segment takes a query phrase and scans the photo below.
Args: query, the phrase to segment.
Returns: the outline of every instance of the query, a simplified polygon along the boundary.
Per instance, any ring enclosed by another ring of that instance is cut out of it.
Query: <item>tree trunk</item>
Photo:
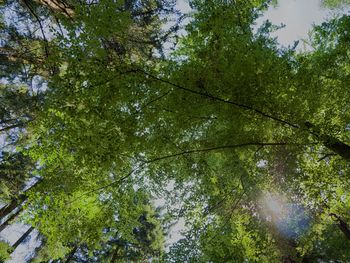
[[[350,230],[348,224],[338,215],[334,213],[330,213],[329,215],[335,220],[333,221],[337,221],[337,224],[336,224],[338,227],[349,241],[350,239]]]
[[[111,263],[116,263],[119,256],[119,249],[118,245],[115,249],[115,250],[112,256]]]
[[[0,220],[7,216],[8,215],[17,207],[24,202],[27,198],[25,194],[21,194],[17,199],[12,199],[12,201],[11,202],[0,209]]]
[[[296,263],[296,262],[292,257],[288,256],[286,257],[282,257],[282,263]]]
[[[333,137],[329,136],[323,136],[324,138],[324,145],[331,150],[341,156],[345,159],[350,161],[350,146]]]
[[[36,2],[48,7],[51,11],[56,12],[62,13],[63,14],[67,17],[72,18],[74,15],[74,8],[63,1],[59,0],[36,0]]]
[[[78,247],[79,246],[75,245],[69,254],[65,262],[65,263],[69,263],[73,258],[73,257],[76,252],[78,248]]]
[[[324,144],[324,146],[341,156],[345,159],[349,161],[350,161],[350,146],[336,138],[332,136],[324,134],[321,132],[320,128],[309,122],[305,122],[304,124],[308,131],[320,141]]]
[[[27,199],[26,192],[33,188],[41,182],[41,180],[39,179],[31,186],[21,194],[15,199],[11,199],[13,200],[11,202],[0,209],[0,220],[2,219],[11,213],[14,209],[20,205]]]
[[[18,239],[12,246],[13,251],[15,251],[16,248],[27,238],[34,229],[34,227],[31,227]]]
[[[13,214],[1,225],[0,226],[0,232],[4,230],[22,211],[23,209],[22,207],[20,208]]]

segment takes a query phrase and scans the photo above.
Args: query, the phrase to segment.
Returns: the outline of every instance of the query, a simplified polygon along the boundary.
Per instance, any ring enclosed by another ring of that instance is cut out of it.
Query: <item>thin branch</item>
[[[95,188],[80,195],[76,198],[69,202],[67,202],[67,206],[69,204],[71,204],[78,200],[81,200],[81,198],[92,193],[97,192],[98,192],[104,189],[115,185],[121,183],[129,177],[135,172],[142,168],[142,167],[146,165],[146,163],[144,163],[139,166],[139,167],[132,169],[129,173],[122,177],[117,180],[115,180],[110,183],[97,188]]]
[[[44,32],[44,29],[40,19],[33,9],[32,8],[28,2],[28,0],[23,0],[24,4],[26,5],[30,12],[34,17],[37,21],[39,25],[43,39],[45,44],[44,45],[45,53],[47,58],[49,57],[48,42],[48,41]]]
[[[285,142],[267,143],[252,142],[250,143],[246,143],[231,145],[227,145],[209,148],[199,149],[189,150],[169,155],[158,157],[144,162],[147,163],[151,163],[162,160],[179,156],[189,154],[196,153],[213,151],[220,150],[237,148],[249,146],[276,146],[285,145],[289,144]]]
[[[210,120],[216,120],[219,118],[215,116],[199,116],[189,115],[185,115],[187,116],[182,116],[187,118],[189,119],[193,119]],[[163,108],[159,108],[160,110],[164,110],[164,111],[176,114],[179,114],[179,112],[162,107]]]
[[[0,128],[0,132],[2,132],[10,130],[14,128],[21,128],[25,126],[27,124],[33,121],[35,119],[29,119],[24,122],[23,121],[16,123],[15,124]]]
[[[165,79],[160,78],[145,71],[141,69],[136,70],[151,78],[158,81],[165,83],[174,87],[180,90],[181,90],[204,97],[209,98],[213,100],[232,105],[250,111],[254,112],[259,115],[263,116],[281,123],[290,127],[299,129],[301,127],[300,126],[289,122],[283,119],[274,116],[248,105],[243,104],[226,99],[221,98],[207,93],[205,93],[187,88],[171,82]]]
[[[19,119],[17,118],[12,118],[10,119],[4,119],[0,121],[0,125],[6,124],[11,122],[16,121]]]
[[[162,94],[159,96],[151,100],[145,104],[141,106],[141,108],[145,108],[149,106],[151,104],[157,101],[162,99],[164,97],[171,93],[172,90],[168,90],[168,91],[163,94]]]
[[[203,212],[204,217],[208,216],[209,214],[215,210],[217,210],[224,202],[229,196],[229,195],[233,193],[230,191],[226,193],[223,198],[218,201],[218,202],[211,206],[207,206],[204,210],[204,214]]]
[[[243,196],[245,193],[245,191],[242,191],[241,195],[237,196],[234,201],[231,207],[231,208],[230,212],[225,220],[224,219],[223,226],[225,226],[229,225],[229,222],[232,218],[233,214],[238,206],[240,201],[242,200]],[[215,233],[214,236],[211,237],[207,243],[211,243],[214,239],[215,238],[217,237],[219,233]],[[208,225],[206,225],[204,229],[207,228]]]
[[[228,145],[209,148],[189,150],[169,155],[167,155],[148,160],[143,161],[139,166],[133,169],[127,174],[119,179],[115,180],[110,183],[97,188],[95,188],[86,192],[69,202],[66,203],[69,204],[81,199],[81,197],[85,196],[92,193],[101,191],[102,190],[115,185],[121,183],[129,177],[134,173],[141,170],[142,168],[148,164],[175,157],[194,153],[198,153],[214,151],[221,150],[237,148],[249,146],[271,146],[288,145],[288,143],[284,142],[268,143],[263,143],[255,142],[251,143],[247,143],[232,145]]]

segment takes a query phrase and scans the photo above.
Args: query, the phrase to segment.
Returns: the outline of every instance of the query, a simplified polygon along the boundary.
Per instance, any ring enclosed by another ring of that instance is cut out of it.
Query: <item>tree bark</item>
[[[22,211],[23,209],[22,207],[20,208],[14,213],[1,225],[0,226],[0,232],[4,230]]]
[[[34,227],[31,227],[18,239],[12,246],[13,251],[27,238],[34,229]]]
[[[341,231],[348,240],[350,241],[350,230],[348,224],[338,215],[334,213],[330,213],[329,215],[338,223],[336,224]]]
[[[286,257],[282,257],[282,263],[296,263],[296,262],[292,257],[288,256]]]

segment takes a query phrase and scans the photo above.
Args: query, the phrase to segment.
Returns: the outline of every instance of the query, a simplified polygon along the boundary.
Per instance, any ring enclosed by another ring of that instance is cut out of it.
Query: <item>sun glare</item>
[[[284,206],[283,198],[282,197],[275,194],[268,193],[264,195],[262,199],[263,201],[263,209],[265,214],[273,217],[279,217],[283,215],[285,211]]]
[[[273,193],[266,193],[260,197],[261,203],[261,211],[266,220],[271,222],[278,229],[280,233],[288,237],[296,237],[303,233],[307,229],[309,225],[309,219],[304,208],[300,204],[296,204],[289,202],[287,198],[279,194]]]
[[[265,202],[267,209],[276,214],[281,214],[283,210],[283,206],[281,202],[276,198],[272,196],[267,196],[265,200]]]

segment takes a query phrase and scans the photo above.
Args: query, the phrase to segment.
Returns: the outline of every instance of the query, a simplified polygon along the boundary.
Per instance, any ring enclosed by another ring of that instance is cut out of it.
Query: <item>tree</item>
[[[10,258],[10,254],[9,251],[11,247],[10,246],[8,243],[1,241],[0,244],[0,262],[5,262],[6,260]]]
[[[350,117],[348,109],[349,99],[348,47],[349,17],[344,16],[315,27],[311,37],[314,52],[296,53],[293,48],[280,48],[270,34],[274,27],[267,21],[255,32],[252,27],[258,17],[270,5],[269,1],[216,1],[196,0],[190,2],[193,12],[176,49],[170,54],[161,53],[166,41],[176,34],[179,24],[166,31],[162,29],[161,23],[168,21],[173,11],[171,3],[167,5],[162,1],[101,1],[97,3],[68,1],[24,1],[24,5],[41,29],[40,10],[58,18],[61,28],[52,26],[53,38],[47,39],[44,31],[39,39],[28,38],[28,42],[40,45],[45,58],[44,66],[35,72],[47,80],[48,85],[40,103],[32,117],[13,114],[16,123],[26,122],[21,151],[33,160],[35,173],[42,181],[27,193],[24,218],[44,236],[45,244],[38,258],[45,260],[117,260],[146,260],[162,256],[162,230],[152,208],[144,203],[150,199],[167,195],[165,216],[172,222],[183,216],[188,224],[186,238],[176,245],[164,258],[168,261],[218,262],[227,261],[296,262],[308,260],[343,260],[349,252],[344,246],[342,255],[336,256],[336,239],[341,236],[344,241],[348,238],[348,181],[350,153],[348,128]],[[285,194],[279,200],[289,215],[282,215],[277,208],[264,208],[264,197]],[[286,222],[285,230],[279,226],[280,220]],[[330,237],[319,243],[316,238]],[[169,193],[168,186],[173,184],[174,190]],[[20,202],[5,206],[15,208]]]
[[[10,245],[7,243],[3,241],[0,242],[0,262],[6,262],[7,259],[10,259],[11,255],[12,252],[21,244],[25,241],[34,229],[33,227],[29,227],[27,230],[14,244]]]
[[[133,236],[132,240],[125,240],[116,229],[111,228],[105,231],[109,237],[108,241],[101,244],[101,248],[93,251],[86,246],[82,246],[79,250],[79,254],[76,254],[75,261],[80,262],[123,262],[129,260],[133,262],[147,262],[151,260],[155,262],[158,262],[162,255],[163,245],[163,232],[161,228],[159,220],[152,209],[150,205],[145,205],[143,214],[139,218],[139,225],[132,229]]]
[[[31,227],[15,242],[12,246],[13,251],[14,250],[27,238],[34,229],[35,228]]]
[[[22,211],[22,207],[21,207],[17,209],[17,211],[10,215],[0,226],[0,232],[4,230],[8,225],[14,221]]]
[[[322,3],[325,7],[332,8],[336,8],[350,4],[350,2],[347,0],[323,0]]]

